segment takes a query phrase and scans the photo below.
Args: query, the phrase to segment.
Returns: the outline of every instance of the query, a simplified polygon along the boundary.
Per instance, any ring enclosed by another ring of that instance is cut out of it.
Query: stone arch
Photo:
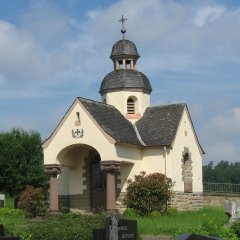
[[[100,165],[101,159],[100,153],[96,149],[91,146],[84,144],[75,144],[69,146],[65,148],[60,151],[57,157],[58,161],[61,163],[63,170],[58,179],[59,183],[59,195],[60,205],[64,205],[74,209],[90,210],[97,207],[105,207],[106,203],[106,188],[104,171],[103,173],[100,169]],[[96,183],[97,179],[99,181],[99,175],[102,179],[101,180],[103,185],[102,188],[99,187],[99,183],[100,182]],[[103,201],[94,202],[94,199],[102,200]],[[92,171],[96,171],[95,175]]]
[[[191,154],[188,147],[184,147],[184,151],[182,153],[182,180],[184,183],[184,192],[191,192],[193,191],[192,186],[193,177],[192,168],[192,163]]]

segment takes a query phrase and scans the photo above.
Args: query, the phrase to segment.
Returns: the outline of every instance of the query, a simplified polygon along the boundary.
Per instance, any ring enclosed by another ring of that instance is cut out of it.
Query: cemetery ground
[[[61,214],[55,216],[32,219],[27,218],[22,210],[18,209],[0,208],[0,224],[4,224],[7,235],[20,236],[22,240],[75,240],[75,239],[88,240],[92,239],[92,232],[93,228],[103,227],[105,223],[106,212],[102,212],[92,215],[83,215],[75,213]],[[217,236],[223,239],[240,239],[234,234],[232,229],[224,226],[228,221],[228,219],[224,212],[224,209],[219,207],[206,207],[203,209],[198,211],[184,212],[179,212],[174,209],[168,211],[166,215],[162,216],[156,212],[151,213],[149,216],[143,217],[134,215],[132,211],[128,211],[124,214],[124,218],[137,220],[139,236],[143,239],[174,239],[182,233],[197,233],[197,234]],[[167,238],[159,238],[162,237],[169,237]]]

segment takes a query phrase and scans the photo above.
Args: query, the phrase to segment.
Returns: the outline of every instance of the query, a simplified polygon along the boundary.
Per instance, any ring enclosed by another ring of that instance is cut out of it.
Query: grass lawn
[[[22,237],[22,240],[42,240],[46,239],[53,240],[57,240],[61,239],[65,240],[72,239],[70,240],[79,239],[79,236],[84,236],[84,240],[88,240],[92,239],[92,229],[96,226],[103,226],[105,221],[105,217],[97,215],[93,216],[87,216],[76,214],[70,214],[60,215],[36,224],[29,223],[22,211],[18,209],[8,209],[0,209],[0,223],[4,224],[11,235],[14,233]],[[141,235],[156,235],[176,237],[182,233],[196,233],[206,235],[218,236],[228,240],[238,239],[239,238],[234,238],[228,233],[228,229],[222,229],[222,227],[228,220],[223,208],[217,207],[206,207],[203,209],[198,211],[180,212],[171,212],[165,216],[143,217],[129,217],[129,219],[136,219],[138,223],[138,230]],[[209,235],[209,229],[204,226],[211,226],[210,233]],[[26,227],[30,227],[30,231]],[[28,238],[31,234],[32,238]]]
[[[192,234],[196,230],[202,229],[204,224],[214,224],[218,226],[222,226],[229,221],[225,213],[223,208],[217,207],[206,207],[203,209],[198,211],[194,211],[180,212],[170,215],[155,217],[143,217],[135,218],[138,222],[138,227],[140,235],[156,235],[175,236],[181,233],[187,232]]]

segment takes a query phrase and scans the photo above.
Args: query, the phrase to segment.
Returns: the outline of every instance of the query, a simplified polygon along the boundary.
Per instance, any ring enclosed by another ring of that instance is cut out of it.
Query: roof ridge
[[[108,107],[110,107],[116,109],[114,106],[109,104],[94,100],[86,98],[81,97],[77,97],[78,100],[79,98],[80,102],[82,100],[95,103],[107,106]]]
[[[156,108],[159,107],[157,108],[162,107],[163,108],[168,107],[172,107],[182,105],[180,106],[185,106],[188,104],[185,102],[181,102],[183,103],[178,103],[168,104],[158,105],[147,107],[150,108]]]

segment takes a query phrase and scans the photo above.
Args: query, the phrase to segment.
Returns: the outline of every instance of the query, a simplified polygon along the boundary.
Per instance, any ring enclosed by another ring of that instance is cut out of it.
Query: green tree
[[[8,194],[13,197],[19,197],[20,193],[25,189],[27,185],[31,185],[35,187],[42,187],[46,189],[47,185],[47,177],[44,173],[43,168],[43,155],[41,147],[41,138],[39,133],[33,131],[29,132],[25,131],[21,129],[12,129],[10,132],[0,133],[0,191]]]
[[[203,166],[203,180],[204,182],[221,183],[229,183],[240,184],[240,162],[230,163],[227,161],[221,160],[218,164],[214,166],[213,162],[208,163],[207,165]]]

